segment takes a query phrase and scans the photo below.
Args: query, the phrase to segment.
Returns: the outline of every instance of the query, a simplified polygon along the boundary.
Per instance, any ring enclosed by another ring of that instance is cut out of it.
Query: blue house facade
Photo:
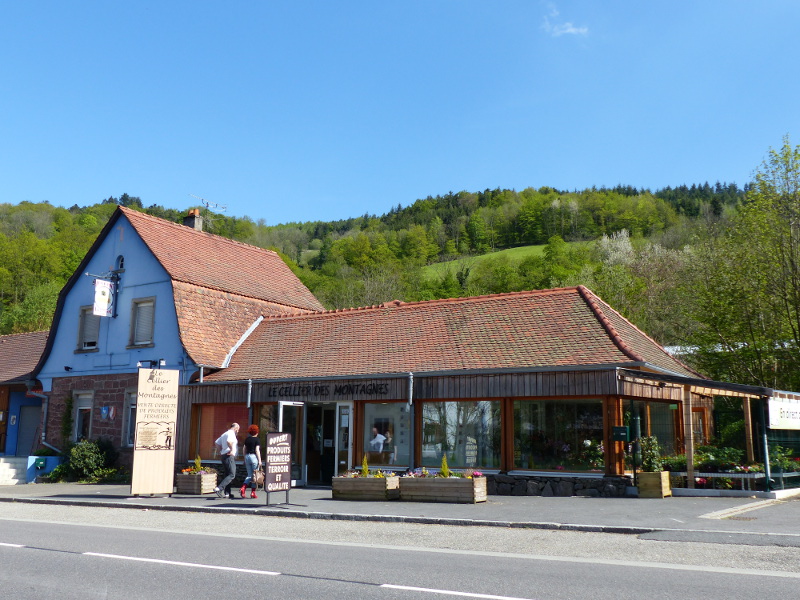
[[[120,206],[109,221],[75,273],[61,292],[47,344],[34,373],[42,392],[41,442],[59,450],[68,442],[105,437],[121,450],[122,462],[130,462],[135,422],[138,369],[154,367],[178,371],[181,386],[201,377],[204,369],[224,367],[238,344],[265,315],[304,312],[322,307],[275,253],[203,232],[199,211],[193,210],[182,226]]]

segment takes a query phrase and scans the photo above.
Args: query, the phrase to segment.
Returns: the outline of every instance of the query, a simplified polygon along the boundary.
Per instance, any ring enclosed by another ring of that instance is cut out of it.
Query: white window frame
[[[154,344],[155,320],[155,297],[136,298],[132,300],[131,309],[131,320],[130,327],[129,348],[152,347]],[[149,318],[149,323],[141,319],[148,316],[144,311],[145,306],[149,306],[150,313]]]
[[[93,314],[93,306],[89,305],[80,307],[77,348],[76,352],[95,352],[99,350],[99,342],[101,317]],[[91,338],[91,333],[95,333],[93,341]]]
[[[84,439],[91,439],[92,428],[93,404],[93,392],[79,392],[73,394],[74,413],[73,418],[73,429],[72,438],[74,442],[80,441],[79,434],[81,427],[82,417],[88,416],[88,422],[87,435]]]

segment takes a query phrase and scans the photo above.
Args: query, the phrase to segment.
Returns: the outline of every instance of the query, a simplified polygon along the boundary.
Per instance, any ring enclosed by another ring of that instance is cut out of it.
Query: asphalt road
[[[662,540],[641,536],[570,531],[296,519],[245,514],[204,514],[115,508],[4,503],[0,515],[0,597],[24,600],[46,598],[218,598],[225,597],[306,599],[311,598],[522,598],[529,599],[722,598],[773,595],[795,598],[800,576],[800,561],[796,547]]]

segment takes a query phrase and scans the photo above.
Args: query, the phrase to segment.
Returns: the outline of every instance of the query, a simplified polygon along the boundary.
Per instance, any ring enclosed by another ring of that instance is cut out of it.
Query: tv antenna
[[[209,210],[213,208],[220,211],[225,211],[227,207],[224,205],[220,205],[200,197],[193,194],[188,194],[191,196],[201,201],[202,204]]]

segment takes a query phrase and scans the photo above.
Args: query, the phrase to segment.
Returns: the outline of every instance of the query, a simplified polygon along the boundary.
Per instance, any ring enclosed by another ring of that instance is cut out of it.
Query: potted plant
[[[400,499],[406,501],[469,503],[485,502],[487,498],[486,479],[480,471],[467,470],[463,473],[456,473],[450,470],[447,461],[446,455],[443,455],[441,468],[438,473],[431,473],[424,467],[415,471],[411,472],[400,478]]]
[[[212,493],[217,483],[218,472],[214,469],[209,467],[203,467],[201,461],[199,454],[195,459],[193,465],[184,469],[176,475],[176,493],[185,494],[201,494]]]
[[[360,470],[351,470],[332,479],[332,499],[347,500],[370,500],[374,501],[393,500],[399,498],[399,479],[393,472],[379,470],[371,471],[368,465],[366,453],[362,461],[362,466]]]
[[[642,471],[638,475],[638,492],[640,498],[660,498],[671,496],[669,473],[663,469],[662,455],[660,446],[656,437],[648,436],[640,438],[640,445],[642,461]]]

